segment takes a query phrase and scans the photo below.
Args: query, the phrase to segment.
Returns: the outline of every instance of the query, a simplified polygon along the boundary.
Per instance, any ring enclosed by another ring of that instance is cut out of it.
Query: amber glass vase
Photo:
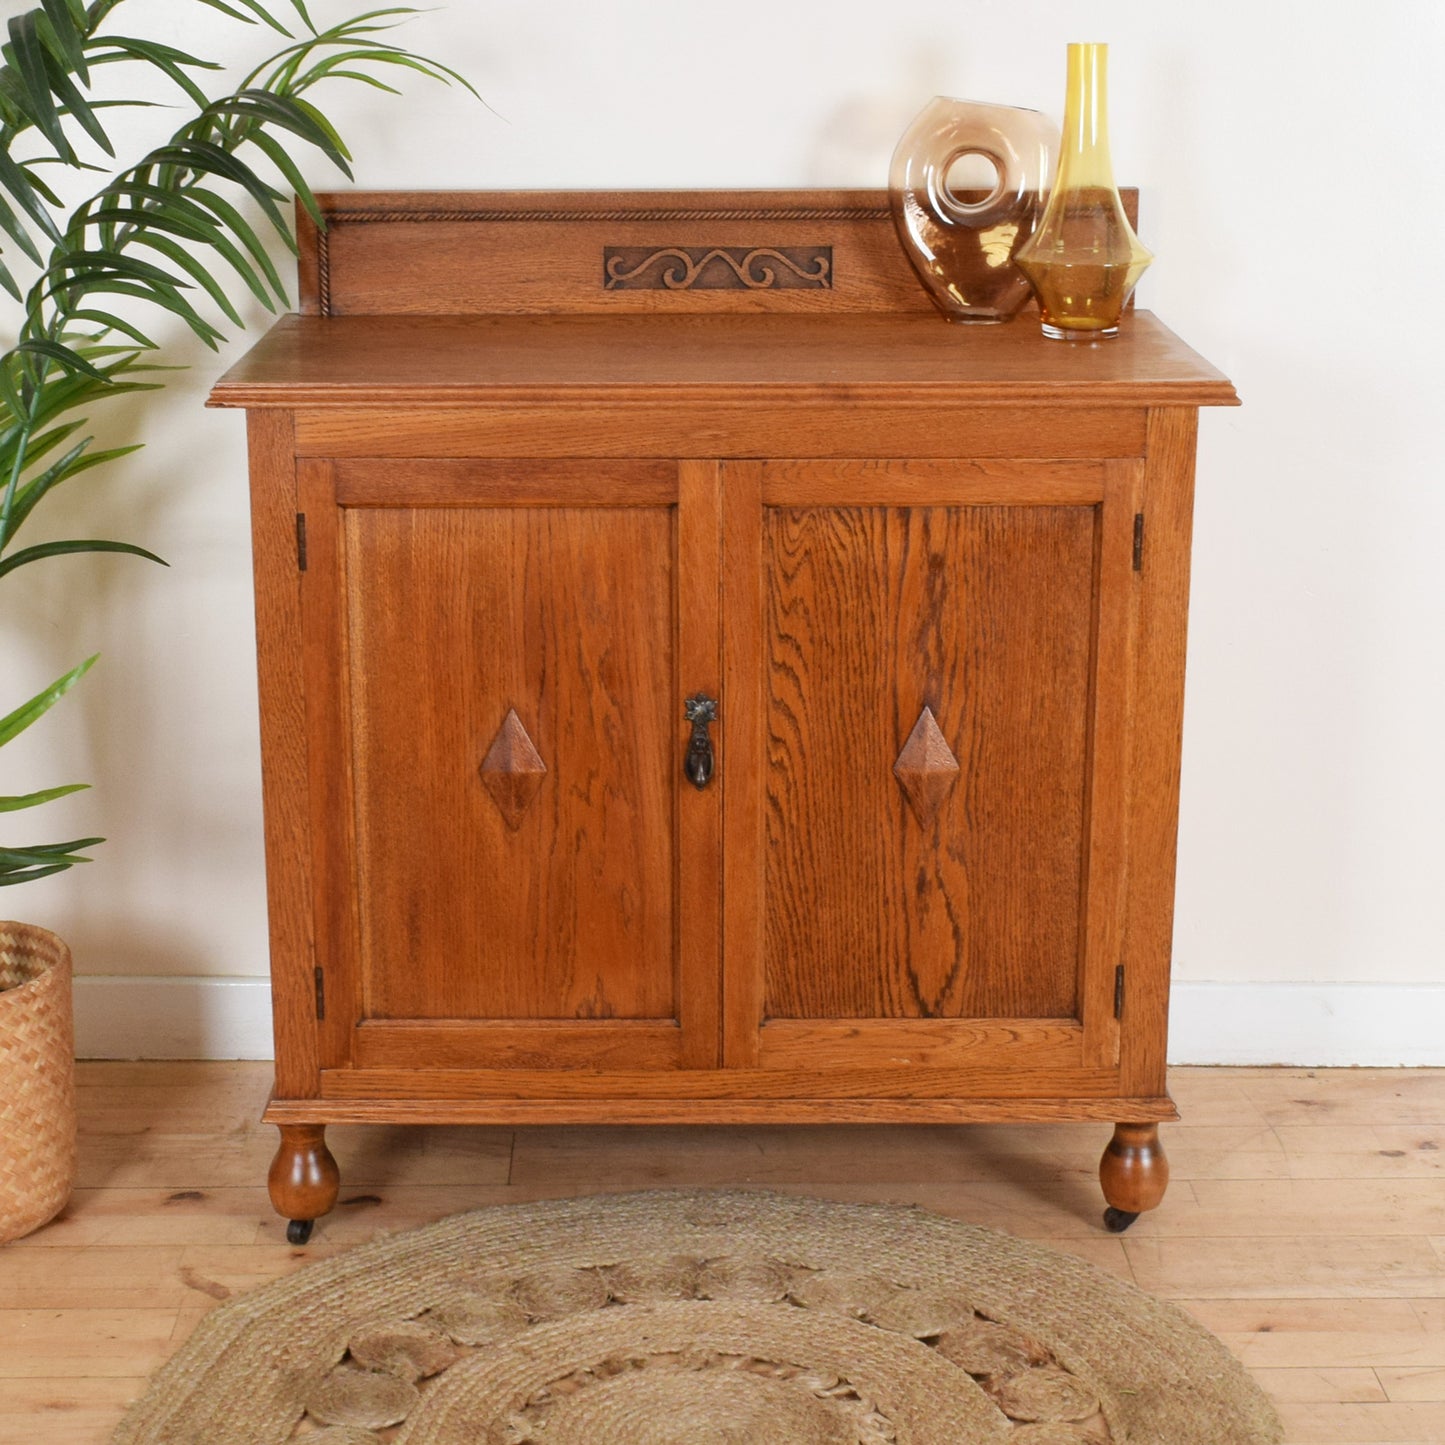
[[[936,96],[912,122],[894,152],[890,172],[890,200],[897,230],[909,259],[941,312],[952,321],[999,322],[1008,320],[1029,301],[1029,283],[1011,262],[1019,246],[1027,239],[1042,210],[1041,197],[1052,173],[1058,146],[1058,132],[1039,111]],[[964,156],[982,157],[997,173],[992,189],[958,193],[949,184],[949,169]]]
[[[1070,43],[1062,150],[1054,185],[1037,228],[1015,258],[1038,298],[1044,335],[1054,339],[1087,341],[1116,336],[1122,310],[1153,257],[1132,232],[1114,181],[1107,133],[1107,45]]]

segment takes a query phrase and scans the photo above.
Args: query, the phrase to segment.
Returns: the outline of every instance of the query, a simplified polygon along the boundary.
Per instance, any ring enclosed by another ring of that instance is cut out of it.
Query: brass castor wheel
[[[1121,1233],[1127,1230],[1139,1217],[1139,1213],[1109,1207],[1104,1211],[1103,1218],[1107,1230],[1112,1233]]]
[[[293,1220],[289,1221],[286,1232],[288,1243],[295,1245],[305,1245],[309,1240],[312,1234],[315,1221],[309,1219],[305,1220]]]

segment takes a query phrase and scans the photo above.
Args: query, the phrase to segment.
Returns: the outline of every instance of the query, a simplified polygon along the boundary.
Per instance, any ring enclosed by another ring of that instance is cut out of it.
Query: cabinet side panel
[[[1090,506],[866,507],[765,508],[768,759],[765,888],[766,1017],[779,1018],[1076,1018],[1096,509]]]
[[[1130,804],[1130,863],[1125,942],[1126,986],[1122,1019],[1122,1082],[1125,1093],[1164,1093],[1174,896],[1197,411],[1191,408],[1167,408],[1150,412],[1144,482],[1139,618],[1139,662],[1135,704],[1137,712]]]
[[[322,1068],[334,1067],[349,1059],[351,1029],[358,1011],[358,985],[355,966],[356,912],[351,861],[354,852],[351,813],[352,781],[346,696],[349,661],[344,643],[345,561],[339,514],[334,501],[335,472],[329,462],[305,459],[297,465],[298,503],[305,520],[297,535],[305,537],[305,565],[301,574],[303,653],[306,687],[308,803],[311,837],[313,961],[316,966],[315,1026]]]
[[[1127,873],[1127,799],[1130,762],[1138,576],[1133,567],[1138,508],[1144,467],[1140,461],[1122,460],[1106,464],[1106,494],[1099,513],[1093,676],[1090,723],[1084,894],[1085,928],[1081,944],[1079,986],[1086,1037],[1086,1062],[1116,1068],[1119,1062],[1119,1023],[1115,1010],[1117,967],[1121,962]]]
[[[346,530],[364,1018],[544,1019],[675,1018],[674,814],[680,709],[673,677],[675,508],[674,507],[361,508],[347,511]]]
[[[310,917],[311,885],[301,611],[297,559],[297,492],[292,415],[288,413],[252,412],[248,418],[252,503],[252,533],[262,747],[262,770],[276,1083],[278,1095],[295,1098],[316,1096],[319,1085]]]

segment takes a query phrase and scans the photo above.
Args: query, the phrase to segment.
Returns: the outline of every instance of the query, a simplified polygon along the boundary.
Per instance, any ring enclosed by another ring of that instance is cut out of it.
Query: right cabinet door
[[[725,787],[724,1054],[731,1066],[806,1072],[864,1092],[907,1091],[1083,1097],[1116,1091],[1120,1045],[1115,1003],[1124,899],[1138,466],[1136,462],[735,462],[726,469],[724,760]]]

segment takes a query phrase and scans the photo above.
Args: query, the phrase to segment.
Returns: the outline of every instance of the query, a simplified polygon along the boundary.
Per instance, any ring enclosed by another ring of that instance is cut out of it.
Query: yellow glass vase
[[[1107,133],[1107,45],[1070,43],[1062,149],[1056,178],[1043,215],[1031,237],[1014,258],[1038,296],[1044,335],[1059,340],[1094,340],[1117,335],[1122,311],[1153,255],[1141,245],[1128,222],[1113,176]]]

